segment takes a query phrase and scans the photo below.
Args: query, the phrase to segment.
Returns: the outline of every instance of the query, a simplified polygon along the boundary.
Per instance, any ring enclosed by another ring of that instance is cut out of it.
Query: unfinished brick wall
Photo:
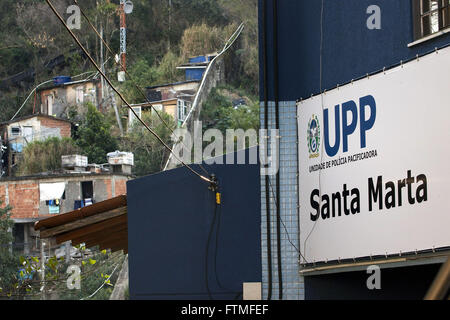
[[[45,117],[40,117],[41,127],[52,128],[60,128],[61,139],[66,137],[69,138],[71,137],[71,125],[69,122],[61,121],[56,119],[52,119]]]
[[[106,188],[108,199],[110,199],[114,197],[112,187],[112,183],[111,179],[107,179],[105,180],[104,181],[104,182],[106,186]]]
[[[80,183],[84,181],[94,181],[94,202],[100,202],[121,195],[126,194],[126,183],[130,177],[122,176],[106,176],[87,175],[78,177],[57,177],[45,179],[35,179],[16,181],[0,181],[0,199],[2,208],[8,205],[12,206],[12,219],[21,219],[42,218],[50,215],[48,207],[44,202],[40,202],[40,183],[48,183],[66,181],[66,190],[65,199],[61,201],[60,210],[60,214],[72,211],[74,207],[75,200],[81,200],[80,194],[81,190]]]
[[[128,179],[125,178],[121,179],[116,179],[115,184],[115,195],[117,196],[126,194],[127,192],[126,184],[127,180]]]
[[[39,184],[34,182],[28,182],[24,183],[20,182],[13,183],[9,182],[7,188],[5,184],[0,187],[0,197],[6,202],[2,205],[4,206],[8,204],[12,207],[12,218],[15,219],[31,218],[35,218],[39,217]]]

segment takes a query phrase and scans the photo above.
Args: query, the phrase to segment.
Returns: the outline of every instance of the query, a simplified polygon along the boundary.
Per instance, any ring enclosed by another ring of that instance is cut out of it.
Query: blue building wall
[[[127,189],[129,241],[129,282],[131,299],[180,300],[227,300],[242,299],[242,286],[244,282],[261,282],[262,275],[260,223],[260,169],[258,164],[236,165],[204,165],[205,169],[217,177],[222,195],[222,204],[215,212],[215,194],[208,189],[209,185],[184,167],[145,177],[127,182]],[[203,170],[195,165],[194,170],[203,174]]]
[[[401,60],[405,61],[426,53],[450,43],[450,33],[408,48],[408,44],[414,42],[411,0],[323,0],[323,40],[322,47],[323,83],[322,88],[328,90],[349,81],[400,63]],[[321,13],[322,1],[306,1],[278,0],[278,48],[280,101],[294,101],[320,92]],[[273,100],[272,46],[273,42],[272,23],[272,0],[267,2],[268,15],[269,77],[269,100]],[[378,5],[381,9],[381,30],[369,30],[365,24],[369,16],[366,11],[370,5]],[[263,0],[260,0],[260,67],[261,101],[263,92],[262,55],[262,37],[263,33],[261,12]]]
[[[411,47],[407,46],[414,41],[412,9],[411,0],[318,0],[312,1],[294,0],[278,0],[278,69],[280,112],[280,164],[281,216],[288,232],[282,226],[281,245],[283,280],[283,299],[305,299],[304,279],[299,276],[298,250],[299,246],[298,195],[297,182],[297,142],[295,125],[297,118],[296,100],[320,94],[321,90],[329,90],[350,81],[395,65],[449,44],[450,40],[450,33]],[[261,113],[261,124],[264,128],[265,105],[264,100],[264,7],[267,12],[267,61],[269,128],[275,128],[274,63],[273,4],[271,0],[259,0],[260,87]],[[271,233],[272,263],[272,299],[278,299],[278,288],[275,221],[275,204],[274,193],[270,192],[271,212],[271,227],[268,231],[265,224],[266,210],[265,179],[261,179],[262,226],[263,297],[268,298],[267,232]],[[366,23],[369,16],[366,12],[369,5],[378,5],[381,9],[381,30],[368,30]],[[271,184],[276,190],[275,177],[271,177]]]

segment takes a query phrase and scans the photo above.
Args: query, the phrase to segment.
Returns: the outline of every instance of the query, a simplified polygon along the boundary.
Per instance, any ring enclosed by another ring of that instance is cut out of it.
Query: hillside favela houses
[[[61,160],[61,168],[52,171],[23,176],[19,176],[17,169],[19,163],[28,144],[37,141],[44,141],[50,138],[71,138],[76,125],[68,120],[70,107],[85,108],[86,103],[91,103],[101,111],[101,106],[103,93],[100,80],[96,79],[73,81],[71,77],[62,76],[54,78],[52,83],[37,90],[33,108],[33,114],[16,118],[6,122],[0,123],[1,152],[0,198],[2,207],[10,206],[14,227],[12,231],[14,236],[13,248],[17,252],[27,255],[39,252],[41,243],[38,235],[33,228],[35,222],[94,204],[126,193],[126,182],[133,177],[131,173],[134,162],[133,154],[116,151],[107,154],[108,163],[104,164],[89,163],[89,159],[85,156],[79,155],[62,155]]]
[[[21,117],[0,124],[0,130],[2,141],[2,173],[0,181],[0,195],[3,207],[9,205],[12,209],[12,218],[15,224],[13,232],[15,239],[15,249],[28,254],[39,249],[39,234],[35,232],[33,226],[38,221],[126,194],[126,182],[132,178],[133,154],[118,151],[107,154],[108,164],[89,164],[87,157],[79,155],[66,155],[62,157],[62,167],[58,170],[27,176],[16,176],[16,169],[26,146],[33,141],[43,141],[51,137],[70,138],[75,128],[75,124],[68,120],[71,107],[83,108],[87,102],[95,105],[99,111],[103,111],[104,91],[98,78],[76,81],[67,76],[57,76],[52,83],[37,90],[33,108],[34,114]],[[150,86],[146,88],[147,102],[132,106],[139,116],[153,108],[172,116],[178,127],[183,127],[196,101],[198,110],[212,88],[225,78],[222,60],[214,64],[208,74],[207,70],[217,54],[208,54],[190,58],[188,63],[182,65],[177,68],[185,71],[185,80],[173,83]],[[128,127],[130,128],[136,118],[128,109]],[[198,119],[199,111],[192,114],[191,121]]]

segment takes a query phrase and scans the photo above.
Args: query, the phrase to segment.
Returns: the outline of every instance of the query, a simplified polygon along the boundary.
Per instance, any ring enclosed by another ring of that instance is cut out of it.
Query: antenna
[[[126,46],[127,48],[126,40],[127,42],[126,35],[127,31],[126,30],[126,14],[132,14],[134,6],[130,0],[126,1],[127,0],[120,0],[120,6],[119,10],[120,16],[120,56],[122,68],[123,69],[119,72],[118,77],[119,81],[121,82],[125,81],[126,65]]]

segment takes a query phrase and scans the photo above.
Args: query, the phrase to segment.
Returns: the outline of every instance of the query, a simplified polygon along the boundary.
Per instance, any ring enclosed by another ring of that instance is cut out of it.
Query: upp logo
[[[321,136],[319,118],[315,115],[313,115],[310,120],[308,124],[307,137],[309,156],[310,154],[310,159],[317,158],[319,155],[319,151],[321,140]]]
[[[334,142],[332,146],[330,139],[330,111],[327,109],[324,110],[324,145],[326,153],[329,157],[333,157],[338,153],[342,146],[342,152],[345,153],[349,151],[348,138],[355,133],[358,125],[358,119],[359,117],[360,143],[361,150],[362,149],[366,148],[366,138],[367,132],[373,128],[376,120],[376,103],[375,98],[371,95],[370,95],[359,98],[359,110],[356,102],[352,100],[344,103],[342,105],[336,105],[334,109]]]

